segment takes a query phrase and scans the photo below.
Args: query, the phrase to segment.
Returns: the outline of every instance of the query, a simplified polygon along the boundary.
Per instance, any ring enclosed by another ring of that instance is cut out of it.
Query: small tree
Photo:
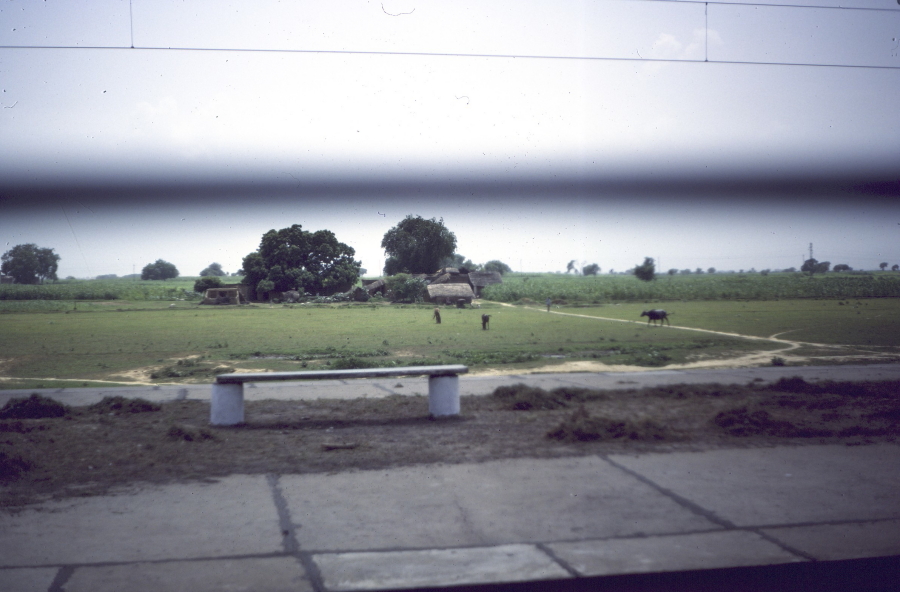
[[[498,260],[491,260],[483,265],[483,271],[499,272],[502,275],[508,273],[512,271],[510,267],[504,263]]]
[[[426,287],[424,280],[412,276],[408,274],[396,274],[385,279],[385,287],[390,294],[393,301],[398,302],[421,302],[424,298]]]
[[[143,269],[141,275],[141,280],[163,280],[177,278],[179,275],[177,268],[172,264],[161,259],[158,259],[155,263],[147,264]]]
[[[217,276],[208,276],[206,277],[202,277],[195,282],[193,289],[194,291],[203,294],[207,289],[216,288],[222,286],[222,280]]]
[[[716,272],[716,268],[713,267],[709,267],[707,271],[708,274],[715,274]]]
[[[678,270],[674,268],[672,268],[667,271],[668,275],[673,276],[678,273]]]
[[[577,276],[577,269],[575,265],[576,261],[577,260],[571,260],[567,265],[566,271],[567,275],[570,272],[574,272]]]
[[[655,277],[655,266],[654,259],[649,257],[645,257],[644,263],[634,268],[634,275],[639,279],[643,281],[652,281]]]
[[[900,265],[896,264],[894,264],[891,268],[892,271],[896,271],[900,270]]]
[[[883,272],[888,266],[888,263],[886,262],[881,262],[879,265],[879,266]]]
[[[596,276],[599,273],[601,269],[599,265],[595,263],[593,263],[586,266],[582,268],[582,274],[585,276],[592,275]]]
[[[698,267],[695,271],[696,274],[703,274],[704,272],[702,268]]]
[[[687,275],[692,274],[692,270],[686,268],[686,269],[681,270],[681,274],[683,274]]]
[[[207,267],[198,274],[202,277],[211,276],[226,276],[227,274],[222,268],[220,264],[214,262]]]
[[[846,264],[838,264],[833,267],[833,271],[836,272],[852,271],[852,267]]]
[[[46,280],[57,280],[56,274],[60,257],[49,248],[40,248],[34,243],[17,245],[2,255],[0,269],[0,273],[11,275],[15,282],[21,284],[35,284],[42,283]]]

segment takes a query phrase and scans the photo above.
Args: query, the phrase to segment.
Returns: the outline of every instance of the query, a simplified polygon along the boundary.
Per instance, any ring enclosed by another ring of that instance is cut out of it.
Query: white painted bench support
[[[243,383],[229,384],[223,384],[213,383],[211,403],[211,424],[216,425],[234,425],[244,423],[244,406]]]
[[[429,376],[429,413],[435,417],[445,416],[458,415],[460,411],[459,386],[459,378],[456,374],[451,376]]]
[[[418,376],[427,375],[429,379],[429,413],[436,417],[451,416],[460,414],[459,383],[459,374],[468,373],[468,367],[460,365],[445,365],[441,366],[406,367],[396,368],[266,373],[223,374],[217,377],[212,389],[210,424],[224,426],[241,424],[245,422],[243,385],[247,382],[252,383],[274,381],[324,379],[368,378],[381,378],[401,376]]]

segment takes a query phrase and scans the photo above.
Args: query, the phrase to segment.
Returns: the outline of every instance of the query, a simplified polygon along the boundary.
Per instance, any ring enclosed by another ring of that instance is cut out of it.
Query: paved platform
[[[558,459],[512,459],[473,464],[416,466],[387,470],[297,475],[235,475],[212,482],[126,488],[112,495],[45,503],[14,513],[0,513],[0,590],[7,591],[281,591],[379,590],[478,585],[533,589],[539,581],[542,589],[690,590],[709,589],[771,590],[792,589],[896,589],[900,576],[900,444],[807,446],[641,455],[598,455]],[[473,390],[502,379],[550,385],[554,381],[621,380],[617,377],[543,376],[484,378]],[[630,381],[653,374],[660,381],[686,382],[681,374],[660,372],[624,377]],[[400,387],[393,380],[381,385],[354,385],[346,394]],[[176,387],[175,398],[193,398],[191,387]],[[872,367],[860,367],[867,376],[876,376]],[[328,397],[341,390],[332,384]]]
[[[549,460],[519,459],[473,464],[423,466],[390,470],[300,475],[236,475],[211,483],[192,483],[128,490],[115,495],[47,503],[13,514],[0,514],[0,589],[7,591],[236,590],[372,590],[542,580],[555,585],[601,576],[796,564],[900,555],[900,446],[884,444],[863,447],[817,446],[663,454],[593,456]]]

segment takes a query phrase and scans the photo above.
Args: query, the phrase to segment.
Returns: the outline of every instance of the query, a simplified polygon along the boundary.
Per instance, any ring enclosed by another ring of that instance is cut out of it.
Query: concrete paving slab
[[[150,488],[130,495],[114,495],[46,503],[15,514],[0,514],[0,565],[24,567],[69,564],[211,557],[278,552],[282,551],[282,538],[278,515],[269,486],[264,476],[231,476],[213,484],[181,484]]]
[[[517,542],[539,542],[675,532],[716,528],[715,524],[683,507],[654,489],[597,457],[571,457],[555,459],[514,459],[476,464],[450,465],[443,468],[444,478],[451,485],[457,505],[463,509],[466,520],[483,541],[490,544]]]
[[[120,592],[124,590],[131,592],[220,592],[224,590],[231,592],[310,592],[314,589],[296,558],[290,557],[274,557],[270,558],[248,558],[224,560],[186,561],[126,564],[110,566],[89,566],[76,568],[64,587],[67,592]]]
[[[763,529],[764,533],[792,547],[800,550],[818,560],[854,559],[900,555],[900,519],[886,521],[843,524],[833,524]]]
[[[59,570],[56,568],[22,568],[18,569],[0,569],[0,590],[11,592],[47,592],[50,588]]]
[[[301,548],[311,551],[425,548],[566,540],[711,529],[718,526],[682,506],[632,476],[595,457],[553,459],[512,459],[475,464],[418,466],[381,471],[358,471],[329,475],[297,475],[280,477],[280,487],[290,512]]]
[[[547,549],[581,575],[587,576],[674,571],[777,564],[803,561],[803,559],[766,540],[757,534],[745,531],[727,531],[665,536],[586,541],[548,544]]]
[[[324,587],[330,591],[354,590],[395,589],[434,586],[447,586],[569,578],[570,574],[548,556],[532,545],[503,545],[498,547],[366,553],[317,554],[313,558],[323,578]]]
[[[739,526],[773,526],[790,524],[892,518],[900,517],[900,444],[880,444],[867,446],[849,447],[840,445],[718,450],[695,453],[651,454],[640,456],[612,455],[610,460],[635,472],[664,488]]]
[[[297,527],[296,536],[302,550],[346,550],[447,547],[480,544],[482,539],[473,535],[461,509],[456,505],[450,484],[439,466],[419,466],[383,471],[355,471],[335,474],[283,475],[278,483],[293,522]]]

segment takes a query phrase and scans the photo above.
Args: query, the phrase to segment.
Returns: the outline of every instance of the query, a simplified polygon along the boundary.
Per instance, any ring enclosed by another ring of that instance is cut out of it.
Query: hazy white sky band
[[[650,256],[662,258],[661,267],[738,269],[796,267],[812,241],[817,258],[868,268],[898,259],[897,155],[900,151],[898,7],[894,0],[861,0],[852,6],[871,10],[817,8],[682,2],[346,2],[324,3],[135,1],[99,0],[92,2],[7,2],[0,5],[0,46],[63,45],[79,49],[0,49],[0,237],[9,246],[28,241],[55,248],[63,257],[60,275],[126,274],[161,256],[191,275],[216,260],[233,272],[266,230],[301,223],[307,230],[329,229],[352,247],[371,273],[383,265],[380,237],[408,213],[443,219],[459,238],[459,251],[477,262],[497,258],[526,271],[562,270],[570,259],[623,270]],[[830,176],[866,178],[867,171],[888,190],[876,195],[825,187]],[[131,47],[131,8],[134,46],[306,50],[314,53],[89,49],[84,46]],[[706,58],[736,61],[830,63],[867,67],[810,67],[704,63]],[[811,194],[764,180],[786,178],[816,179],[819,184]],[[718,181],[737,176],[764,195],[738,192]],[[475,58],[473,54],[557,56],[565,59]],[[705,201],[677,179],[699,179]],[[40,194],[31,208],[21,202]]]

